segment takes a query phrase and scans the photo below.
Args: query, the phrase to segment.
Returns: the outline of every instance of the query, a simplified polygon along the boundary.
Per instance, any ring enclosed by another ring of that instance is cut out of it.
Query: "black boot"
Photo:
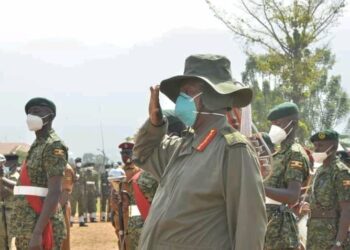
[[[96,219],[94,218],[90,218],[90,222],[93,223],[97,222],[96,221]]]
[[[87,223],[86,225],[85,222],[80,222],[79,225],[81,227],[88,227]]]

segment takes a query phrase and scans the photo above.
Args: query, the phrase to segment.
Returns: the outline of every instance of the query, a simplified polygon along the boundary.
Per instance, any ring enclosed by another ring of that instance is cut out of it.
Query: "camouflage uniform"
[[[309,162],[307,154],[302,146],[292,141],[286,144],[284,148],[273,156],[273,166],[272,173],[264,183],[266,187],[281,188],[287,188],[289,182],[294,181],[302,183],[306,181],[309,175]],[[265,244],[264,249],[293,249],[299,246],[298,234],[298,230],[295,218],[291,209],[286,204],[278,205],[267,204],[266,208],[268,219],[268,225],[265,240]]]
[[[84,172],[76,168],[75,179],[73,190],[71,197],[71,212],[72,210],[71,216],[74,217],[76,213],[77,209],[77,205],[78,207],[78,211],[79,221],[80,223],[84,222],[84,211],[86,210],[85,197],[86,188],[85,185],[85,179]],[[71,222],[73,222],[72,219]]]
[[[158,183],[151,174],[145,171],[142,171],[142,172],[137,180],[137,183],[141,191],[150,203],[151,203],[156,192],[158,185]],[[135,250],[137,249],[139,240],[144,222],[141,216],[131,216],[129,217],[128,228],[128,238],[129,242],[130,250]],[[132,191],[130,194],[131,198],[131,200],[135,200],[135,196],[132,188],[132,184],[130,181],[129,185]]]
[[[91,169],[93,170],[88,169],[85,174],[86,188],[86,210],[90,215],[90,221],[92,221],[96,220],[96,211],[97,197],[99,192],[98,179],[99,179],[98,174],[95,170]]]
[[[7,229],[7,236],[8,240],[7,245],[9,246],[9,250],[11,245],[12,237],[10,233],[10,221],[14,206],[14,197],[12,191],[3,186],[4,192],[10,192],[9,197],[8,195],[5,199],[4,197],[4,202],[0,201],[0,213],[1,211],[0,218],[0,249],[5,249],[6,243],[6,239],[5,224],[2,212],[2,206],[4,206],[5,210],[6,221]],[[15,166],[12,171],[8,172],[3,176],[7,178],[8,179],[13,181],[17,181],[19,177],[19,172],[18,174],[17,170]]]
[[[48,188],[48,178],[56,176],[63,176],[67,161],[67,148],[53,130],[50,130],[44,138],[40,138],[35,140],[30,149],[26,160],[28,172],[32,185],[33,186]],[[21,250],[28,249],[29,243],[31,239],[34,228],[39,217],[31,207],[27,201],[25,195],[16,195],[14,198],[14,209],[13,211],[16,216],[11,217],[11,226],[10,231],[12,236],[16,237],[16,244],[17,250]],[[66,236],[66,230],[62,210],[60,206],[58,206],[56,212],[50,217],[53,227],[54,249],[60,249],[61,243]],[[20,187],[20,178],[17,183]]]
[[[310,198],[311,217],[308,221],[307,250],[311,250],[330,249],[334,246],[338,229],[340,211],[339,202],[342,201],[350,201],[350,170],[347,166],[337,159],[335,159],[330,166],[318,168],[313,183]],[[333,218],[329,218],[313,217],[312,215],[316,210],[323,212],[335,211],[336,216]],[[349,241],[343,249],[350,249]]]

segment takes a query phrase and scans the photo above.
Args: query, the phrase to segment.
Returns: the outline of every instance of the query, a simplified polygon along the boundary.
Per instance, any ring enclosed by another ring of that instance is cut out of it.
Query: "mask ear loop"
[[[201,92],[197,94],[191,98],[191,101],[195,101],[193,100],[204,93],[202,92]]]
[[[285,129],[287,128],[291,125],[294,120],[292,120],[283,128],[283,130],[287,130]],[[292,129],[288,132],[286,137],[288,137],[291,132],[292,132],[294,128],[292,126]]]

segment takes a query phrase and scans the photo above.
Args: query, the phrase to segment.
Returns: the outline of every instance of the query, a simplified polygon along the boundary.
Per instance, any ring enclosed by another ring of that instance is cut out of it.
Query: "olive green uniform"
[[[130,213],[128,224],[128,238],[129,242],[130,250],[137,250],[139,240],[144,222],[140,215],[134,215]],[[158,183],[152,175],[146,171],[142,171],[142,172],[136,182],[140,189],[143,194],[149,203],[152,203],[153,198],[156,192],[158,185]],[[133,189],[132,182],[129,183],[131,192],[130,191],[131,200],[135,200],[135,194]]]
[[[151,173],[159,183],[149,214],[141,234],[139,248],[141,250],[162,250],[166,249],[177,250],[231,250],[262,249],[266,227],[266,216],[264,202],[264,191],[257,158],[254,150],[245,137],[231,127],[223,116],[212,122],[205,124],[200,133],[193,133],[189,131],[180,138],[175,136],[170,137],[166,135],[167,129],[167,123],[156,128],[148,120],[138,132],[133,152],[136,165]],[[213,130],[217,132],[216,136],[204,147],[207,136]]]
[[[71,216],[74,217],[70,219],[72,223],[77,210],[78,210],[79,222],[84,222],[84,213],[86,209],[85,199],[86,188],[84,172],[80,170],[75,172],[75,181],[72,194],[71,197],[71,209],[72,211]]]
[[[7,187],[3,186],[3,192],[6,192],[8,196],[6,198],[5,197],[3,203],[1,200],[0,205],[0,249],[5,249],[6,244],[11,250],[11,245],[12,237],[10,233],[10,221],[14,206],[14,198],[12,190],[8,189]],[[13,170],[9,172],[4,175],[7,179],[14,181],[17,181],[19,177],[19,173],[17,171],[16,166]],[[3,216],[3,208],[5,208],[5,219]],[[5,232],[5,222],[7,227],[7,232]],[[6,243],[6,234],[7,236],[8,242]],[[6,221],[3,220],[6,219]]]
[[[67,148],[53,130],[50,130],[47,135],[43,138],[36,139],[29,150],[26,160],[28,172],[32,185],[32,186],[48,188],[48,179],[55,176],[63,176],[67,161]],[[28,249],[29,243],[31,239],[33,231],[39,217],[31,207],[27,201],[25,195],[16,195],[14,198],[14,208],[13,212],[17,215],[11,217],[11,226],[10,231],[12,236],[16,237],[16,244],[17,250],[21,250]],[[60,249],[61,243],[66,236],[66,230],[62,210],[59,205],[54,214],[50,217],[53,227],[54,249]],[[17,183],[20,187],[20,178]]]
[[[105,172],[101,174],[100,180],[101,186],[101,200],[100,198],[101,206],[101,211],[100,211],[102,219],[104,220],[108,219],[106,218],[109,211],[107,204],[110,194],[110,189],[108,179],[108,171],[105,171]]]
[[[273,157],[273,168],[271,174],[264,183],[266,187],[288,189],[288,183],[293,181],[303,183],[306,181],[309,175],[309,160],[306,152],[301,145],[300,145],[292,141],[285,145],[283,149],[276,153]],[[295,217],[291,209],[285,204],[277,205],[279,204],[267,204],[266,209],[268,217],[268,226],[265,239],[265,244],[264,249],[293,249],[299,246],[299,238],[297,225]]]
[[[350,202],[350,169],[338,159],[336,159],[327,167],[322,166],[317,169],[312,186],[310,198],[310,204],[311,214],[308,223],[307,248],[309,250],[331,249],[335,243],[338,230],[340,211],[339,202],[345,201]],[[347,246],[342,249],[350,249],[349,238],[345,245]]]
[[[85,174],[86,192],[86,210],[90,215],[90,220],[93,219],[91,218],[96,219],[96,212],[97,208],[96,207],[97,203],[97,199],[99,192],[99,186],[98,182],[99,178],[98,173],[94,170],[86,170]]]

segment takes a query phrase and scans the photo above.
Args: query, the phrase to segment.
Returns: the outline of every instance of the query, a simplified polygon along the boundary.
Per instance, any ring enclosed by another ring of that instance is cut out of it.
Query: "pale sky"
[[[30,144],[34,137],[26,128],[23,107],[28,99],[35,96],[47,96],[56,102],[58,113],[54,126],[58,133],[68,145],[75,158],[85,152],[97,153],[97,148],[101,148],[100,127],[101,121],[105,139],[105,150],[108,156],[116,160],[119,156],[116,146],[126,137],[133,134],[147,116],[148,87],[172,75],[181,74],[185,57],[193,53],[221,53],[231,58],[233,77],[240,79],[240,74],[244,68],[245,58],[239,45],[224,25],[214,17],[204,0],[179,0],[175,1],[157,0],[148,1],[134,0],[62,0],[58,1],[42,0],[0,0],[0,107],[5,118],[0,125],[0,141],[22,141]],[[336,54],[338,63],[333,73],[343,75],[343,85],[349,90],[350,73],[348,69],[350,35],[350,14],[348,10],[332,34],[331,46]],[[162,96],[162,102],[165,107],[174,106]],[[216,1],[227,4],[228,0]]]

